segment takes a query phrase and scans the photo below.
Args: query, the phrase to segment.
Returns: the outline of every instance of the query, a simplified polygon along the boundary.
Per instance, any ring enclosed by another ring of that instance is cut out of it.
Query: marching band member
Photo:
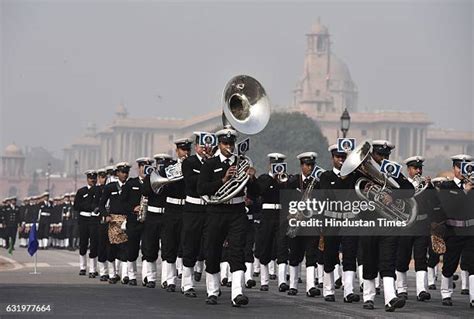
[[[289,260],[290,282],[288,295],[296,295],[298,291],[297,287],[299,275],[299,266],[306,255],[306,268],[307,272],[306,279],[306,295],[309,297],[314,297],[321,294],[320,290],[315,287],[315,269],[317,264],[318,254],[318,248],[319,236],[298,236],[289,239]],[[300,163],[301,173],[291,176],[288,182],[288,188],[297,190],[303,193],[311,183],[315,183],[313,189],[319,189],[319,182],[313,180],[311,174],[316,163],[317,153],[313,152],[305,152],[296,156]]]
[[[170,183],[164,186],[164,191],[167,196],[166,199],[162,237],[162,259],[166,269],[166,274],[167,292],[173,292],[176,290],[177,270],[176,262],[178,257],[178,253],[181,243],[182,219],[182,214],[185,201],[186,200],[184,179],[179,181]],[[181,162],[190,155],[191,150],[192,140],[185,138],[174,141],[176,148],[177,161],[170,162],[169,165],[174,165]]]
[[[128,238],[127,245],[127,265],[129,281],[129,285],[136,286],[137,284],[136,276],[137,270],[137,259],[139,255],[140,244],[144,227],[142,222],[138,221],[137,217],[140,211],[140,206],[143,190],[143,181],[145,176],[144,169],[145,165],[150,165],[154,162],[151,158],[143,157],[136,160],[138,167],[138,177],[128,179],[122,188],[121,198],[124,207],[127,213],[126,233]]]
[[[51,221],[52,206],[49,200],[49,192],[44,192],[40,197],[37,205],[38,215],[38,240],[40,249],[48,249],[49,243],[49,233]]]
[[[142,195],[148,198],[148,206],[147,215],[144,224],[144,228],[142,236],[142,242],[141,249],[143,262],[142,269],[142,284],[148,288],[155,288],[157,277],[157,266],[156,262],[158,258],[158,254],[160,246],[160,240],[162,237],[164,220],[163,222],[166,199],[166,194],[161,190],[157,193],[154,192],[151,186],[150,179],[150,175],[146,175],[143,182]],[[162,153],[164,154],[156,154],[153,156],[155,160],[157,170],[161,170],[161,167],[165,165],[171,160],[171,155]],[[162,286],[166,283],[166,273],[165,262],[162,262],[162,268],[161,279],[162,287],[166,288],[166,286]]]
[[[440,186],[439,197],[443,211],[445,215],[446,228],[445,237],[446,251],[444,255],[443,262],[441,285],[442,304],[446,306],[452,306],[453,279],[453,275],[458,266],[461,256],[465,259],[467,271],[469,272],[469,293],[470,307],[474,308],[474,238],[473,234],[474,222],[472,218],[472,208],[474,204],[474,196],[472,180],[468,180],[462,175],[461,168],[461,162],[465,161],[469,162],[473,160],[473,157],[464,154],[460,154],[451,157],[453,165],[454,180],[443,182]]]
[[[281,182],[279,178],[272,173],[271,164],[276,163],[283,163],[286,158],[286,155],[278,153],[267,154],[270,168],[268,173],[263,174],[258,177],[257,182],[260,193],[262,203],[262,207],[260,217],[260,229],[258,238],[259,242],[259,256],[261,279],[261,291],[268,291],[270,275],[269,274],[269,264],[272,258],[274,246],[276,243],[278,252],[286,250],[286,254],[284,253],[278,254],[278,267],[283,269],[279,273],[279,287],[280,291],[284,291],[288,290],[286,282],[286,268],[288,261],[288,245],[286,235],[285,237],[286,227],[282,227],[283,236],[280,235],[280,225],[281,219],[280,212],[281,208],[280,199],[280,189],[285,189],[286,183]]]
[[[245,230],[248,221],[245,212],[245,194],[243,190],[227,202],[207,206],[206,243],[206,283],[208,296],[206,300],[206,304],[217,304],[217,297],[220,291],[219,286],[219,265],[222,254],[223,243],[227,239],[228,244],[230,269],[232,274],[231,301],[233,306],[237,307],[248,304],[248,297],[243,294],[242,285],[244,278],[245,264],[244,260]],[[232,129],[225,128],[216,133],[218,139],[219,155],[205,161],[202,166],[197,186],[198,194],[202,196],[206,195],[211,196],[224,184],[233,177],[236,172],[237,156],[233,154],[237,132]],[[246,185],[248,194],[253,194],[257,192],[255,180],[255,169],[251,167],[245,172],[251,177]]]
[[[437,199],[434,193],[434,187],[432,186],[430,177],[426,177],[427,191],[422,193],[415,198],[418,205],[418,213],[416,222],[412,227],[411,232],[417,231],[420,235],[416,236],[401,235],[399,239],[397,256],[396,271],[396,279],[397,295],[405,299],[408,297],[407,292],[408,287],[407,274],[412,253],[415,261],[416,281],[416,292],[418,301],[430,300],[431,296],[427,291],[427,255],[430,242],[429,230],[430,226],[430,220],[435,210]],[[404,161],[407,166],[408,178],[411,183],[416,183],[415,177],[423,175],[423,168],[424,158],[420,156],[414,156],[408,158]]]
[[[120,262],[117,263],[117,272],[121,270],[121,276],[114,274],[109,280],[109,284],[115,284],[121,279],[121,284],[128,284],[129,281],[126,260],[127,262],[127,247],[126,243],[128,239],[125,229],[126,225],[126,218],[127,212],[121,199],[121,195],[122,189],[129,175],[129,171],[131,167],[129,163],[125,162],[121,162],[116,165],[117,175],[117,181],[111,182],[104,187],[99,204],[100,217],[105,217],[105,220],[108,224],[108,234],[110,244],[108,254],[108,262],[114,264],[116,259]],[[110,209],[107,212],[106,205],[109,200]]]
[[[200,136],[202,132],[194,132],[196,138],[194,148],[195,154],[186,158],[182,164],[182,170],[184,178],[186,197],[186,202],[184,206],[182,217],[183,228],[182,235],[183,259],[183,271],[181,287],[185,297],[196,297],[196,293],[194,289],[194,280],[199,281],[202,274],[202,265],[201,272],[195,271],[193,277],[193,269],[197,263],[203,263],[202,252],[203,240],[206,217],[206,203],[199,195],[197,191],[197,184],[203,163],[212,156],[212,150],[204,145],[200,145]]]
[[[97,256],[97,239],[98,241],[96,222],[97,224],[96,217],[92,216],[94,210],[94,206],[93,204],[95,192],[96,191],[95,186],[97,179],[97,172],[94,170],[89,170],[85,172],[87,179],[87,185],[78,190],[74,202],[74,208],[79,214],[78,220],[79,226],[79,240],[80,270],[79,275],[86,275],[87,260],[86,255],[88,247],[90,251],[89,256],[90,261],[89,276],[91,277],[95,277],[94,263]]]
[[[116,273],[114,270],[115,264],[108,265],[107,257],[108,258],[107,254],[108,246],[110,245],[108,237],[108,227],[105,221],[105,217],[101,216],[99,221],[97,234],[98,238],[98,265],[99,271],[100,281],[105,282],[109,280],[109,265],[112,270],[112,274]],[[93,205],[95,214],[99,211],[100,200],[108,177],[106,170],[104,168],[97,170],[98,177],[94,199]]]

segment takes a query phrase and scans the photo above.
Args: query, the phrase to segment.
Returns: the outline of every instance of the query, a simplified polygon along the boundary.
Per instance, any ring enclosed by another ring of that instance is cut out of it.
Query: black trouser
[[[438,263],[439,263],[440,259],[440,255],[434,252],[432,248],[431,240],[430,240],[428,252],[428,255],[427,266],[431,268],[435,268]]]
[[[259,260],[262,265],[267,265],[271,261],[274,256],[274,251],[277,240],[279,234],[280,214],[280,210],[262,210],[261,213],[260,225],[258,234],[259,246]]]
[[[461,256],[462,255],[464,265],[469,274],[470,275],[474,275],[474,236],[449,236],[445,239],[446,245],[446,252],[443,258],[443,267],[442,272],[443,276],[447,277],[451,277],[457,269]]]
[[[127,246],[127,261],[131,262],[136,261],[139,255],[140,247],[140,240],[141,242],[144,227],[143,223],[135,221],[128,221],[126,225],[126,232],[128,237]]]
[[[285,264],[288,262],[289,258],[289,238],[286,234],[286,233],[288,229],[288,221],[286,218],[286,213],[283,219],[280,216],[280,222],[277,234],[277,264]],[[285,213],[280,213],[283,214]]]
[[[302,262],[304,257],[306,256],[306,267],[313,266],[317,266],[318,254],[318,248],[319,236],[297,236],[294,238],[289,238],[289,260],[290,266],[298,266]]]
[[[247,262],[252,263],[254,262],[254,252],[253,252],[255,241],[255,229],[253,220],[248,220],[247,224],[245,241],[244,252],[244,260],[247,264]]]
[[[157,261],[160,244],[161,235],[163,230],[163,221],[164,217],[163,214],[158,213],[148,212],[146,219],[144,223],[144,227],[142,237],[142,244],[141,248],[142,256],[143,260],[149,262],[153,262]]]
[[[101,262],[106,262],[108,257],[108,248],[110,244],[109,242],[108,231],[108,224],[104,223],[98,225],[98,261]]]
[[[245,261],[244,252],[246,232],[248,221],[246,214],[240,211],[238,212],[208,212],[206,222],[206,241],[205,245],[206,249],[206,272],[212,274],[220,272],[220,265],[224,241],[227,239],[228,245],[227,251],[228,255],[228,261],[230,265],[230,272],[241,270],[245,271]]]
[[[344,271],[356,271],[357,267],[357,260],[359,241],[359,237],[355,236],[342,236],[341,242],[342,246],[342,265]],[[359,263],[361,262],[359,259]]]
[[[327,273],[334,271],[336,264],[339,264],[339,251],[342,237],[338,236],[324,236],[324,250],[322,254],[323,255],[324,271]]]
[[[365,236],[360,238],[363,252],[363,278],[367,280],[371,280],[376,278],[379,272],[381,277],[391,277],[395,278],[395,271],[398,237],[394,236]]]
[[[182,214],[182,231],[183,235],[182,239],[183,255],[183,265],[186,267],[194,267],[197,260],[203,260],[202,256],[202,244],[204,233],[204,229],[206,221],[206,211],[196,212],[192,212],[184,211]]]
[[[119,261],[126,262],[127,260],[127,242],[123,242],[125,243],[115,244],[109,244],[108,251],[108,256],[107,260],[110,262],[115,262],[116,259],[121,260]]]
[[[38,239],[50,238],[49,237],[50,224],[49,220],[47,221],[41,221],[41,218],[40,221],[38,225],[38,233],[37,231]]]
[[[80,241],[79,246],[79,251],[80,255],[85,255],[89,245],[89,257],[94,258],[98,256],[98,221],[90,219],[93,217],[85,217],[79,221],[79,237]]]
[[[182,224],[182,212],[175,211],[171,211],[167,210],[164,214],[164,220],[162,234],[162,260],[163,260],[169,263],[175,263],[178,256],[178,252],[180,249],[181,242]]]
[[[6,241],[6,247],[8,248],[10,244],[10,237],[12,241],[12,247],[16,246],[15,245],[17,233],[17,227],[15,226],[7,226],[5,230],[4,238]]]
[[[397,255],[396,270],[400,272],[407,272],[409,268],[409,264],[411,260],[412,256],[412,251],[415,262],[415,271],[427,271],[427,258],[428,246],[430,242],[430,238],[427,236],[401,236],[399,238]]]

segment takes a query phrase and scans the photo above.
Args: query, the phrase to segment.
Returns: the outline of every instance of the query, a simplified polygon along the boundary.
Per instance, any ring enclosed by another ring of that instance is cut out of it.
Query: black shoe
[[[226,285],[228,287],[232,287],[232,282],[230,281],[228,281]]]
[[[200,272],[194,272],[194,279],[196,282],[200,282],[201,281],[202,273]]]
[[[183,295],[184,293],[184,296],[188,297],[193,298],[197,297],[195,290],[192,288],[189,289],[185,291],[184,291]]]
[[[268,291],[269,290],[269,286],[267,285],[262,285],[260,289],[260,291]]]
[[[444,298],[442,301],[442,305],[445,306],[453,306],[453,304],[451,298],[447,297],[449,298]]]
[[[149,288],[155,288],[156,285],[154,281],[149,281],[146,283],[146,287]]]
[[[328,302],[335,302],[335,296],[333,295],[328,295],[324,297],[324,300]]]
[[[121,280],[121,283],[125,285],[129,283],[129,278],[130,277],[126,276]]]
[[[182,273],[181,273],[177,275],[178,280],[179,279],[182,279]]]
[[[469,289],[462,289],[461,291],[461,295],[469,295]]]
[[[436,290],[437,289],[435,284],[432,284],[428,286],[428,289],[431,290]]]
[[[360,285],[359,290],[360,293],[363,293],[363,285]]]
[[[314,297],[319,296],[321,295],[321,291],[317,288],[316,287],[312,287],[311,289],[306,292],[307,297]]]
[[[80,270],[79,275],[81,276],[85,276],[86,274],[86,270]]]
[[[356,294],[350,293],[352,294],[350,294],[345,297],[344,298],[344,302],[346,303],[359,302],[360,300],[360,296]]]
[[[212,295],[207,297],[205,302],[207,303],[205,304],[212,305],[216,305],[217,303],[217,296]]]
[[[323,287],[323,283],[318,283],[317,288],[322,289]]]
[[[232,306],[235,307],[239,307],[243,305],[247,305],[249,301],[248,297],[247,297],[244,295],[241,294],[237,296],[232,300]]]
[[[245,285],[246,288],[251,288],[256,286],[256,281],[252,279],[251,279],[247,281]]]
[[[253,275],[253,277],[259,277],[260,273],[261,272],[254,272]]]
[[[131,286],[137,286],[137,280],[135,279],[131,279],[128,284]]]
[[[474,300],[470,302],[470,308],[473,309],[474,307]]]
[[[372,310],[374,310],[374,302],[370,300],[369,300],[363,303],[363,309]]]
[[[385,305],[385,311],[388,312],[394,312],[395,310],[395,309],[404,307],[406,301],[404,300],[406,299],[395,297],[397,298],[393,298],[389,303]]]
[[[430,293],[426,292],[427,291],[422,291],[417,297],[417,301],[423,301],[430,300],[431,298],[431,297]]]
[[[397,296],[398,298],[403,299],[406,301],[408,298],[408,294],[405,292],[400,292],[402,293],[398,293]]]
[[[103,275],[101,276],[100,277],[100,281],[103,282],[108,281],[109,277],[108,275]]]
[[[455,274],[452,276],[453,281],[457,281],[459,279],[459,275]]]
[[[161,287],[162,289],[166,289],[167,287],[167,282],[166,281],[161,283]]]
[[[95,272],[91,272],[93,273],[89,273],[89,278],[95,278],[96,277]]]
[[[223,278],[221,281],[221,286],[227,286],[228,280],[228,278]]]
[[[166,291],[169,292],[175,292],[176,290],[176,285],[172,284],[171,284],[167,286]]]
[[[342,284],[342,280],[343,279],[339,278],[335,281],[335,289],[337,289],[341,288]]]
[[[287,294],[293,296],[297,295],[298,290],[294,288],[290,288]]]
[[[274,274],[273,274],[269,276],[269,279],[272,280],[276,280],[277,278],[278,277]]]
[[[120,279],[120,277],[116,275],[114,276],[110,278],[109,278],[108,282],[111,284],[116,284]]]
[[[279,292],[285,292],[290,289],[289,288],[288,284],[284,283],[280,284],[279,288]]]
[[[380,295],[381,293],[381,289],[380,288],[376,288],[376,295]]]
[[[303,283],[302,279],[299,277],[298,279],[298,283]]]

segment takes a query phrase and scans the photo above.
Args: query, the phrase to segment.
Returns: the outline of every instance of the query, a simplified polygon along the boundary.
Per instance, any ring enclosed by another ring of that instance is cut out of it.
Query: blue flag
[[[29,234],[28,249],[28,253],[32,256],[37,252],[38,248],[38,242],[36,229],[36,225],[35,221],[32,225],[32,227]]]

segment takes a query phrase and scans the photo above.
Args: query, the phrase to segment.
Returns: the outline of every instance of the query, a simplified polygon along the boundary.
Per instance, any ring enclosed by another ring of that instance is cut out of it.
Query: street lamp
[[[348,110],[347,112],[347,108],[346,107],[340,118],[341,124],[341,129],[343,136],[343,138],[345,138],[349,130],[350,124],[350,120],[351,120]]]
[[[47,167],[47,192],[50,192],[50,183],[51,167],[51,163],[48,162]]]
[[[77,191],[77,177],[78,167],[79,163],[78,160],[75,160],[74,163],[74,190]]]

